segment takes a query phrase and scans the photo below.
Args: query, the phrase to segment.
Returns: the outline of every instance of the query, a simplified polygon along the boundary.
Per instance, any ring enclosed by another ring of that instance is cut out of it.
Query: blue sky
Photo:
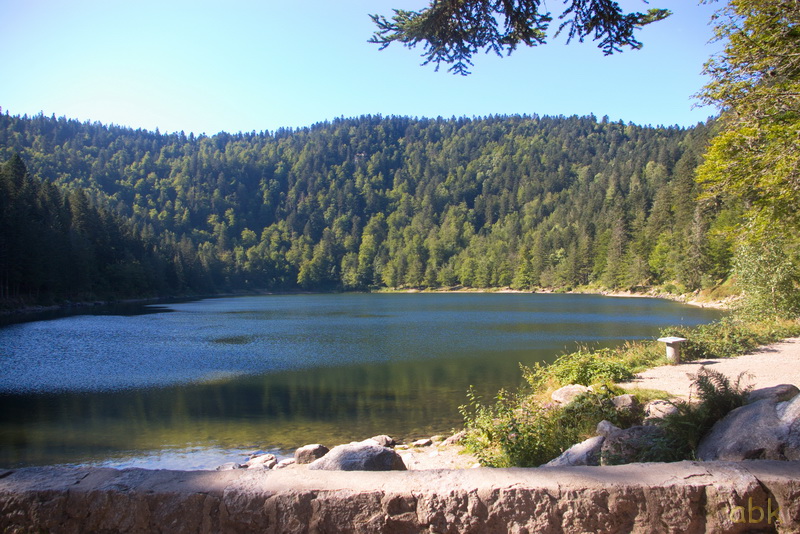
[[[694,0],[651,0],[649,6],[639,0],[624,0],[623,6],[640,10],[658,6],[674,10],[673,16],[640,32],[644,48],[605,58],[592,42],[566,44],[562,36],[542,47],[520,49],[509,57],[478,56],[471,77],[457,76],[422,65],[421,49],[410,50],[395,45],[384,51],[366,42],[374,28],[368,13],[391,14],[391,8],[418,9],[427,3],[423,0],[188,1],[0,0],[0,107],[14,115],[39,113],[168,132],[205,133],[274,130],[280,127],[299,127],[339,117],[375,114],[423,117],[484,116],[491,114],[594,115],[639,124],[691,125],[717,112],[712,108],[693,109],[693,95],[703,86],[702,65],[718,45],[708,45],[712,32],[708,22],[716,6],[697,6]],[[560,10],[561,0],[551,0],[551,10]]]

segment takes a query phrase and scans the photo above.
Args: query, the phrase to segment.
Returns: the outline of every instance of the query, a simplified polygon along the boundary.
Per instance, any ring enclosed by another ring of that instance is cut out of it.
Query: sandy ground
[[[692,377],[702,366],[718,371],[735,380],[741,373],[745,373],[743,384],[752,384],[755,389],[784,384],[793,384],[800,387],[800,338],[792,338],[765,347],[754,353],[736,358],[696,361],[654,368],[640,373],[633,381],[619,384],[626,388],[643,388],[663,390],[683,399],[690,398]]]
[[[466,453],[460,445],[449,445],[447,446],[435,444],[427,447],[416,447],[405,450],[398,450],[406,465],[407,469],[412,470],[441,469],[463,469],[479,467],[479,462],[473,455]]]

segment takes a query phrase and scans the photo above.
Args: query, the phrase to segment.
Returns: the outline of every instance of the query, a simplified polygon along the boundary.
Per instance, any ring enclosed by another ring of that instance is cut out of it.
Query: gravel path
[[[783,384],[793,384],[800,387],[800,338],[791,338],[765,347],[754,353],[736,358],[708,360],[688,362],[673,366],[664,366],[651,369],[638,374],[634,380],[619,385],[626,388],[643,388],[663,390],[683,399],[690,398],[691,377],[703,366],[718,371],[735,380],[742,372],[746,373],[742,384],[752,384],[755,389]]]

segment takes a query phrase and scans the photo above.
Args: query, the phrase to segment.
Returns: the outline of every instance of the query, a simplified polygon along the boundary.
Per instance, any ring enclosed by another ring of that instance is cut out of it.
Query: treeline
[[[107,210],[93,206],[84,192],[79,189],[68,190],[30,176],[20,156],[15,154],[0,169],[0,303],[19,305],[29,302],[51,302],[55,299],[91,299],[98,295],[129,296],[156,295],[169,289],[163,282],[175,277],[170,265],[142,241],[127,223]]]
[[[669,283],[688,290],[712,284],[727,276],[732,248],[726,229],[737,221],[735,210],[697,203],[694,173],[714,125],[701,123],[692,128],[639,126],[589,117],[496,116],[479,119],[422,119],[370,116],[321,123],[308,128],[207,136],[159,133],[43,116],[17,117],[0,114],[0,159],[7,161],[19,153],[30,174],[43,180],[35,188],[64,196],[60,209],[66,216],[75,211],[73,195],[84,199],[107,236],[94,242],[100,251],[107,243],[109,252],[90,255],[63,270],[78,276],[104,269],[137,271],[124,291],[206,292],[239,289],[365,289],[375,287],[570,287],[590,285],[616,288]],[[27,265],[47,265],[58,247],[16,236],[38,249],[12,267],[34,277]],[[45,284],[29,281],[8,290],[20,293],[44,290]],[[12,185],[3,205],[16,206],[20,190]],[[66,229],[54,242],[70,244],[76,239]],[[10,224],[31,232],[24,218],[10,217]],[[114,291],[113,277],[92,292]]]

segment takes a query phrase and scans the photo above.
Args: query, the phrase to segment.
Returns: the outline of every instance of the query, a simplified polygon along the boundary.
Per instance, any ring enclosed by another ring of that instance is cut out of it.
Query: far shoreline
[[[541,288],[533,290],[520,290],[509,287],[491,288],[474,288],[459,286],[451,287],[427,288],[383,288],[373,291],[377,293],[491,293],[514,294],[570,294],[593,295],[618,298],[647,298],[668,300],[696,307],[714,309],[726,311],[731,309],[738,296],[721,300],[705,299],[699,298],[698,293],[677,295],[664,292],[655,292],[652,288],[645,292],[639,292],[627,290],[563,290],[552,288]]]
[[[151,304],[182,302],[218,298],[254,296],[281,295],[369,293],[402,294],[425,293],[488,293],[511,294],[570,294],[593,295],[618,298],[648,298],[668,300],[696,307],[726,311],[731,309],[738,296],[730,297],[723,300],[704,299],[698,298],[698,293],[677,295],[664,292],[657,292],[651,288],[644,292],[625,290],[591,289],[583,290],[564,290],[556,288],[541,288],[530,290],[515,289],[507,286],[494,288],[476,288],[460,286],[444,286],[433,288],[378,288],[371,290],[321,290],[317,291],[301,290],[270,291],[264,290],[246,290],[196,295],[173,295],[111,299],[95,299],[83,301],[74,301],[66,300],[58,304],[44,305],[26,305],[15,308],[0,309],[0,327],[16,323],[40,320],[34,317],[38,315],[80,314],[87,310],[120,305]],[[40,319],[45,320],[50,317]]]

